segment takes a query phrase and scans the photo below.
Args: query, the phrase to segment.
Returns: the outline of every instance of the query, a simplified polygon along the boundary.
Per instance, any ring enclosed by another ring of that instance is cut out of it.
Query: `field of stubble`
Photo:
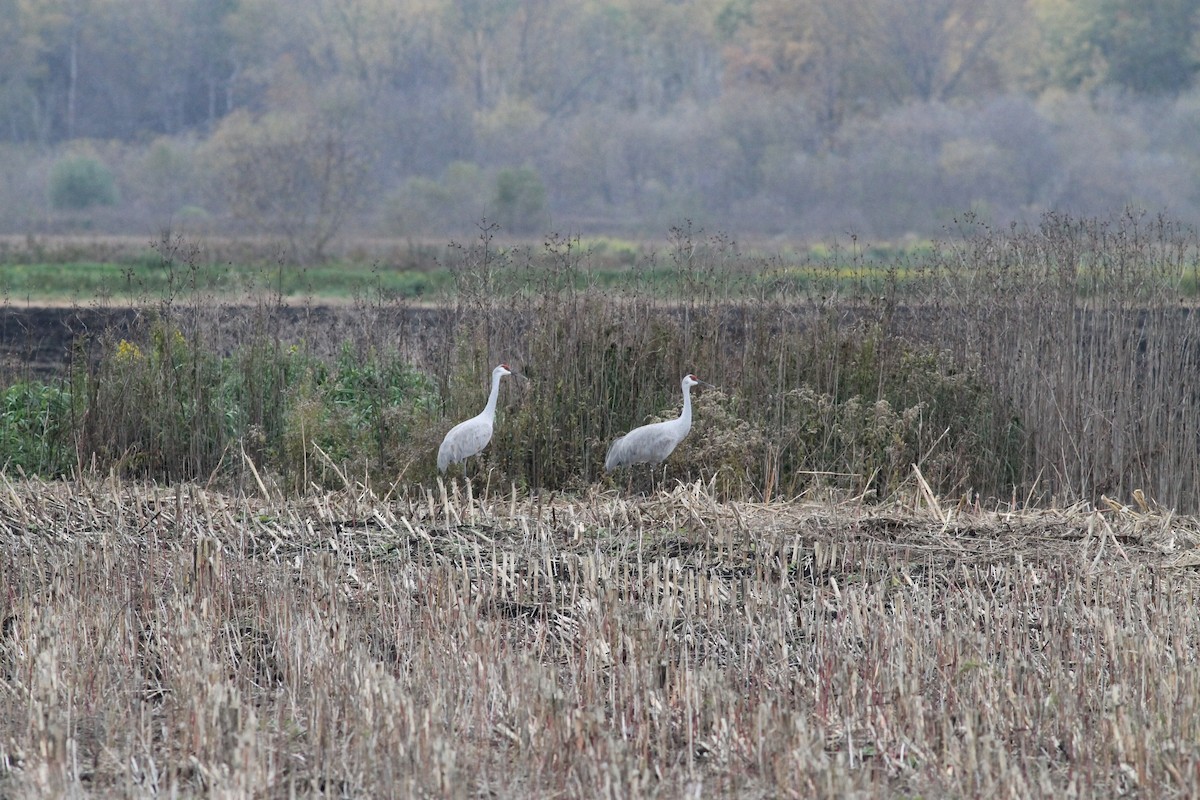
[[[717,503],[701,484],[634,499],[608,492],[572,497],[467,496],[458,487],[403,497],[348,491],[294,500],[232,496],[203,489],[92,481],[0,485],[0,797],[84,796],[351,797],[881,797],[1195,796],[1200,790],[1200,615],[1197,610],[1200,522],[1135,505],[1004,513],[922,499],[881,507],[839,502]]]

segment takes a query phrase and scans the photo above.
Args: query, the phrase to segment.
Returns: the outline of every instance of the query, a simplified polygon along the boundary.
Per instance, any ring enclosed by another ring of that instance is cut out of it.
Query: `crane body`
[[[681,414],[677,419],[640,426],[613,441],[606,456],[605,469],[611,471],[619,467],[641,463],[658,464],[667,458],[690,431],[692,416],[690,388],[695,385],[705,383],[689,373],[682,378],[683,406]]]
[[[484,410],[476,416],[457,424],[447,433],[438,450],[437,463],[439,471],[444,473],[451,464],[460,462],[479,453],[485,448],[492,438],[496,406],[500,381],[502,377],[512,374],[507,364],[500,364],[492,372],[491,390]]]

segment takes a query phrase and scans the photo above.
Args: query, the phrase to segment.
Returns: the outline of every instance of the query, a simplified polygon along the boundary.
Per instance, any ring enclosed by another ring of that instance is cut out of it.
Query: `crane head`
[[[494,373],[498,373],[503,376],[512,374],[510,366],[506,363],[502,363],[494,369]]]

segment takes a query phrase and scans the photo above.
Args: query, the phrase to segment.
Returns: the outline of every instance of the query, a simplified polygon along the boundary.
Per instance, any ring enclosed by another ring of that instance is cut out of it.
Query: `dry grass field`
[[[938,502],[924,489],[880,506],[817,498],[770,503],[720,502],[704,484],[683,485],[643,498],[596,490],[566,497],[463,493],[462,485],[383,497],[361,488],[284,500],[264,486],[252,496],[104,479],[52,482],[3,480],[0,493],[0,797],[94,796],[339,797],[1187,797],[1200,794],[1200,616],[1197,611],[1200,523],[1138,503],[1009,512]]]

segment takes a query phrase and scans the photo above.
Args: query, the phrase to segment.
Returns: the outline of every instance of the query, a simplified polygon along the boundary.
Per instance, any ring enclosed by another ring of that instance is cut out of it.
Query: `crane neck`
[[[680,422],[686,426],[690,426],[692,417],[692,410],[690,390],[690,386],[684,384],[682,388],[683,390],[683,408],[680,417]]]
[[[484,410],[481,415],[489,418],[494,419],[500,381],[502,376],[501,372],[493,372],[490,393]]]

